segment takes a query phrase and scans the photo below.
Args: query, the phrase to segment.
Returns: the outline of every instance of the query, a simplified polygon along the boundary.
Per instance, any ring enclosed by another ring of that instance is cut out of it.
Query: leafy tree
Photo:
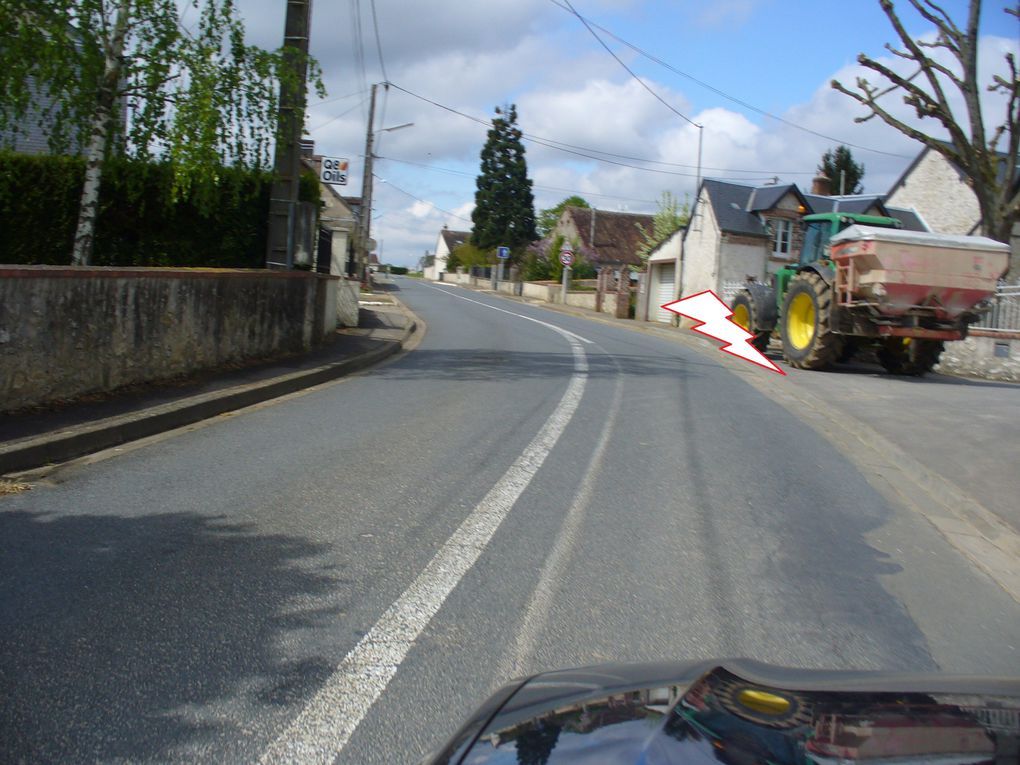
[[[874,83],[863,77],[857,78],[855,91],[834,80],[830,86],[867,107],[870,113],[855,120],[862,123],[876,116],[894,128],[944,156],[958,168],[968,180],[980,206],[982,234],[1007,243],[1014,223],[1020,219],[1020,75],[1014,53],[1005,53],[1007,76],[994,75],[986,89],[1006,95],[1004,120],[994,128],[987,124],[980,100],[982,87],[978,80],[978,40],[981,0],[970,0],[965,28],[961,28],[942,7],[932,0],[907,0],[911,8],[934,27],[935,40],[913,39],[909,34],[891,0],[878,0],[904,48],[885,47],[897,57],[909,62],[909,74],[901,75],[887,65],[861,53],[857,62],[882,78]],[[893,91],[900,91],[904,103],[915,111],[919,125],[940,126],[948,135],[948,143],[894,116],[878,99]],[[963,113],[958,117],[949,103],[955,88],[963,99]],[[1007,13],[1020,18],[1020,2],[1003,9]]]
[[[689,203],[685,201],[681,207],[678,199],[671,192],[663,191],[657,203],[658,208],[653,218],[652,231],[648,232],[640,222],[636,224],[643,240],[637,251],[643,262],[647,260],[651,251],[688,223],[690,214]]]
[[[522,277],[524,281],[544,281],[551,280],[552,268],[551,262],[547,254],[537,250],[531,249],[527,254],[524,261],[522,269]]]
[[[473,225],[472,243],[480,249],[490,249],[500,246],[507,246],[518,252],[536,238],[532,181],[528,178],[524,147],[521,140],[523,134],[517,126],[517,115],[515,105],[508,108],[496,108],[496,115],[481,154],[481,171],[476,181],[475,208],[472,214]]]
[[[536,223],[537,233],[539,238],[545,238],[554,229],[560,218],[565,208],[569,206],[586,209],[590,209],[590,204],[580,196],[574,195],[563,200],[553,207],[539,211],[538,217]]]
[[[72,256],[73,263],[85,265],[91,261],[103,168],[108,158],[116,154],[144,160],[158,157],[170,163],[175,174],[170,193],[173,199],[189,193],[207,208],[218,200],[217,180],[222,166],[267,167],[275,122],[277,84],[293,87],[295,49],[270,52],[244,44],[243,27],[231,0],[189,0],[189,5],[200,10],[190,33],[179,19],[176,0],[0,0],[0,130],[17,128],[35,108],[43,112],[53,152],[84,146],[86,166]]]
[[[492,264],[495,259],[494,253],[490,250],[484,250],[475,246],[470,242],[465,242],[454,249],[447,258],[446,270],[454,273],[459,265],[469,269],[474,266],[487,266]]]
[[[832,194],[859,194],[863,192],[863,187],[861,183],[865,170],[864,165],[854,161],[851,151],[846,145],[840,145],[834,150],[827,150],[823,155],[821,164],[818,168],[819,172],[831,180]]]

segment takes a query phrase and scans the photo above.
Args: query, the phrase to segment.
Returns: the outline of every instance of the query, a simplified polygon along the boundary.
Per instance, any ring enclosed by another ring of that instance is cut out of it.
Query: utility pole
[[[368,264],[370,252],[370,243],[373,179],[374,117],[376,101],[377,84],[372,84],[366,141],[362,192],[362,220],[361,225],[362,259],[360,276],[362,280],[367,279]],[[383,84],[388,88],[388,83]]]
[[[274,169],[274,180],[271,190],[267,238],[266,268],[289,269],[293,267],[294,241],[300,174],[300,160],[299,143],[303,126],[305,101],[311,8],[311,0],[288,0],[283,43],[290,75],[281,81],[280,99]]]

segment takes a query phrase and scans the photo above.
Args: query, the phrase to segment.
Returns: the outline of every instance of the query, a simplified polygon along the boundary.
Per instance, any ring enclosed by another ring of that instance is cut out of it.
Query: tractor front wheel
[[[747,291],[740,291],[734,298],[731,308],[733,312],[732,321],[746,331],[754,335],[750,342],[752,346],[762,353],[767,350],[770,336],[770,332],[764,331],[759,331],[757,315],[754,300]]]
[[[832,296],[832,290],[817,273],[809,271],[797,275],[791,282],[785,297],[781,328],[784,356],[792,366],[805,369],[825,369],[839,358],[843,350],[843,337],[831,331],[830,319]]]

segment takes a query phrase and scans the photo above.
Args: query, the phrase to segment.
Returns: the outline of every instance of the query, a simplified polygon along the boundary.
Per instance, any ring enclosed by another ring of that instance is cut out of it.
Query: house
[[[424,268],[424,278],[438,280],[442,279],[441,274],[447,270],[447,264],[449,256],[456,248],[468,242],[472,232],[452,231],[445,225],[439,233],[435,250],[431,263]]]
[[[926,145],[892,187],[887,198],[889,204],[912,210],[934,231],[940,233],[970,235],[979,233],[981,215],[978,200],[962,172],[942,154]],[[1013,273],[1020,271],[1020,222],[1013,229],[1011,242]]]
[[[617,272],[623,266],[639,267],[643,264],[637,252],[643,241],[640,230],[653,231],[653,216],[648,214],[637,214],[625,212],[614,212],[569,206],[564,209],[558,222],[547,238],[548,242],[560,236],[573,248],[576,254],[597,269],[610,268]]]
[[[886,215],[899,218],[907,230],[928,230],[920,216],[910,210],[890,206],[879,196],[853,196],[833,197],[825,194],[827,178],[817,178],[811,194],[804,194],[795,184],[756,186],[710,179],[703,181],[691,213],[690,223],[683,234],[681,250],[682,295],[687,296],[711,289],[727,301],[746,280],[768,281],[781,267],[797,260],[802,244],[802,232],[798,222],[806,214],[844,210],[850,212]]]

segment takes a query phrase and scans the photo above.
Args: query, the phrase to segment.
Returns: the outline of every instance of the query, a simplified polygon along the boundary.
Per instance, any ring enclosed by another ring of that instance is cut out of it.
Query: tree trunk
[[[114,116],[113,112],[122,69],[121,59],[130,15],[131,0],[121,0],[111,38],[105,41],[106,52],[104,74],[97,100],[96,110],[92,122],[86,157],[85,178],[80,202],[78,219],[72,254],[72,265],[87,266],[91,263],[100,187],[107,144]]]

